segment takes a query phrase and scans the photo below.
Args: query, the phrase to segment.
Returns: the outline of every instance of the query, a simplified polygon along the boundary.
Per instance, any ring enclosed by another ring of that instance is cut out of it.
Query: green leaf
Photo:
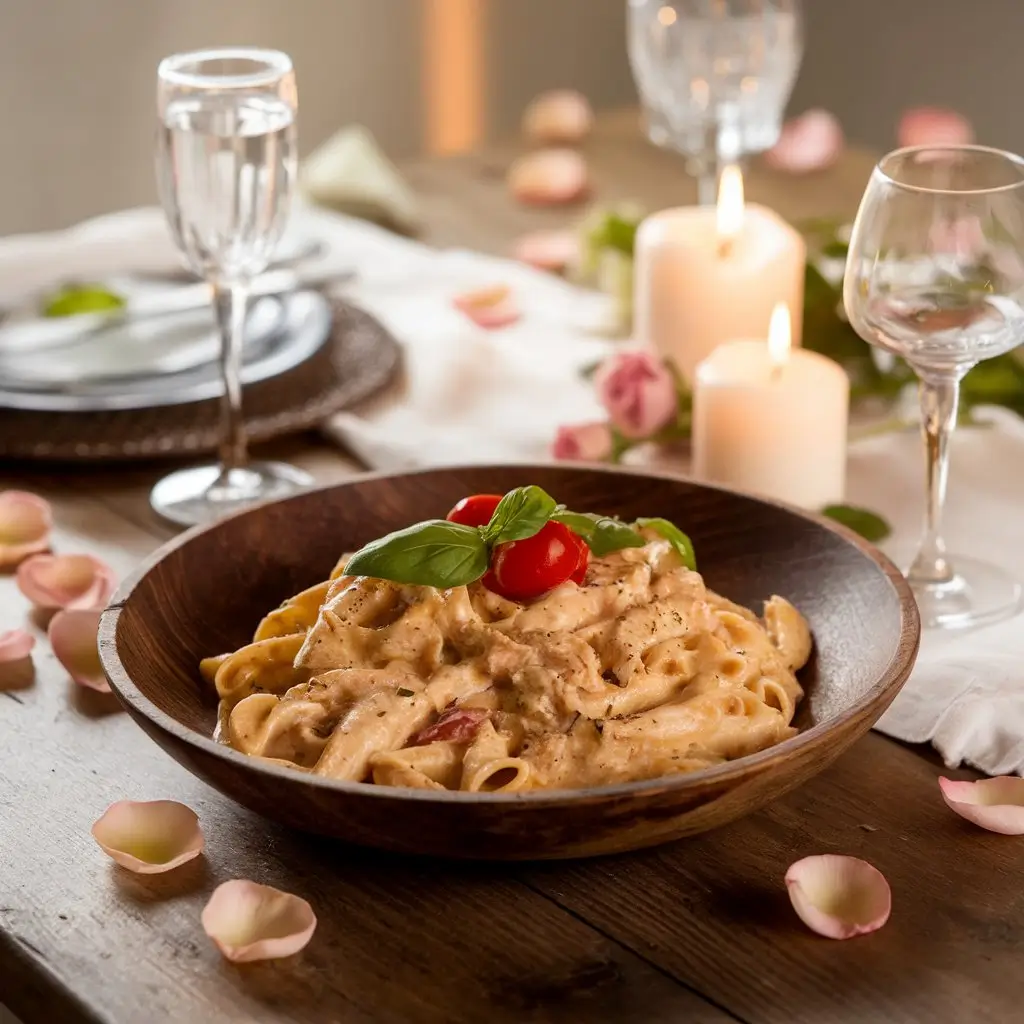
[[[432,520],[412,525],[372,542],[355,553],[345,566],[346,575],[372,577],[400,583],[445,588],[466,585],[482,577],[487,570],[489,562],[489,550],[481,532],[476,528],[441,520]]]
[[[124,298],[99,285],[84,284],[65,286],[44,300],[41,312],[44,317],[62,317],[90,313],[113,311],[124,307],[125,302]]]
[[[511,490],[501,499],[487,526],[483,528],[482,534],[486,543],[497,544],[526,539],[533,536],[541,530],[557,507],[556,501],[539,486],[529,485]]]
[[[821,510],[821,514],[846,526],[872,543],[876,543],[891,535],[891,528],[887,521],[878,514],[865,509],[843,504],[828,505]]]
[[[653,518],[639,518],[634,522],[637,527],[651,529],[670,542],[688,569],[696,571],[696,561],[695,552],[690,538],[673,523],[663,518],[655,517]]]
[[[647,541],[632,527],[616,518],[592,513],[578,513],[565,510],[555,512],[551,517],[554,521],[561,522],[585,541],[596,558],[627,547],[643,547]]]

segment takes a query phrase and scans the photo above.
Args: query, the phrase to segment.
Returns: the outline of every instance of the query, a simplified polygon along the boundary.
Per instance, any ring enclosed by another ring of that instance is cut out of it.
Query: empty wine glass
[[[628,0],[628,47],[632,70],[645,110],[645,119],[653,142],[676,149],[687,157],[690,170],[698,179],[698,200],[703,206],[716,204],[718,175],[722,166],[739,162],[745,155],[770,149],[780,137],[782,118],[802,57],[802,29],[799,0]]]
[[[285,496],[312,484],[310,476],[286,464],[248,461],[242,405],[241,364],[249,291],[253,277],[266,269],[285,227],[296,170],[296,86],[291,60],[286,54],[269,50],[230,48],[181,54],[165,58],[158,67],[158,109],[157,176],[161,200],[175,241],[193,271],[209,282],[222,343],[221,364],[224,381],[222,454],[220,464],[184,469],[160,480],[151,493],[151,505],[158,513],[183,526],[206,522],[258,501]]]
[[[1006,617],[1020,608],[1021,586],[1004,569],[968,557],[948,556],[942,535],[942,515],[947,483],[950,437],[956,423],[960,379],[979,361],[1006,353],[1024,340],[1024,161],[1016,155],[982,147],[903,148],[884,157],[873,172],[853,228],[844,285],[844,304],[851,323],[863,339],[905,359],[917,374],[927,459],[925,532],[920,550],[907,572],[927,626],[962,627]]]

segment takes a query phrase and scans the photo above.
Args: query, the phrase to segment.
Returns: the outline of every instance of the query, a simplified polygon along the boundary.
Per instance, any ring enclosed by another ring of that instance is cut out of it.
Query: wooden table
[[[716,833],[642,853],[589,862],[511,866],[461,865],[405,860],[284,831],[233,805],[169,760],[108,698],[73,687],[42,640],[35,653],[35,676],[5,671],[0,691],[0,999],[28,1024],[194,1024],[245,1022],[500,1024],[507,1022],[762,1024],[882,1022],[889,1024],[1001,1024],[1024,1019],[1024,976],[1019,963],[1024,931],[1024,841],[983,832],[949,813],[939,796],[935,761],[923,752],[871,734],[816,780],[767,809]],[[0,486],[37,489],[55,503],[58,549],[94,551],[123,572],[173,534],[148,511],[146,491],[163,466],[75,473],[7,466],[0,471]],[[506,200],[499,178],[510,151],[497,149],[481,155],[409,166],[409,178],[426,199],[432,239],[502,252],[523,228],[564,222],[566,212],[523,212]],[[286,961],[237,967],[223,962],[198,925],[200,910],[216,884],[230,877],[251,878],[305,895],[319,912],[319,930],[305,953]],[[802,927],[788,904],[782,877],[792,860],[823,851],[867,857],[887,875],[894,893],[892,921],[872,936],[841,943],[817,937]],[[113,866],[90,838],[89,827],[109,803],[121,798],[181,800],[200,813],[208,840],[206,857],[168,876],[138,877]],[[590,149],[601,196],[641,198],[653,207],[689,200],[693,191],[677,160],[642,143],[629,117],[604,121]],[[792,217],[853,211],[870,167],[870,155],[851,151],[834,171],[801,181],[754,173],[748,193]],[[353,473],[354,464],[312,436],[275,447],[327,483]],[[0,579],[0,630],[21,624],[29,611],[11,579]]]

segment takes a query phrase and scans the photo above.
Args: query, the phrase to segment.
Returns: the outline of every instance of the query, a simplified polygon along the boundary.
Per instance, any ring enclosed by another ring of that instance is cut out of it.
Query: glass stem
[[[920,375],[919,394],[922,418],[922,432],[926,449],[926,509],[924,538],[908,574],[911,583],[932,584],[949,583],[953,578],[953,570],[946,556],[946,550],[942,535],[942,518],[945,500],[949,462],[949,441],[956,423],[960,378],[959,374]]]
[[[220,362],[224,384],[222,410],[221,482],[226,482],[232,470],[244,467],[247,461],[247,448],[242,403],[241,364],[249,291],[247,283],[233,282],[216,282],[213,286],[214,307],[221,336]]]

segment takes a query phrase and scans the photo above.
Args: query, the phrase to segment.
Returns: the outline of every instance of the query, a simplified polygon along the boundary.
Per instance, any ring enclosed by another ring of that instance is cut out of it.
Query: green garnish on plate
[[[63,317],[93,313],[112,312],[123,308],[127,302],[123,297],[98,284],[75,284],[64,286],[46,298],[42,303],[41,315],[50,318]]]

